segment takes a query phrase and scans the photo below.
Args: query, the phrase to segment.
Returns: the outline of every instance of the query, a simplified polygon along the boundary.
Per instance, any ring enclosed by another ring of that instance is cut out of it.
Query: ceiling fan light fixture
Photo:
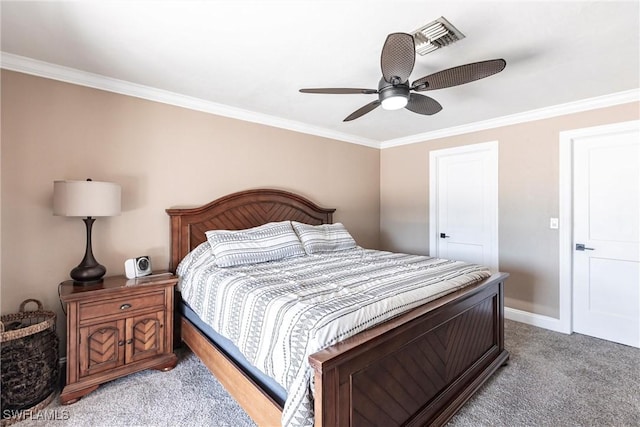
[[[380,99],[382,108],[386,110],[395,110],[403,108],[407,105],[409,97],[409,89],[408,85],[404,84],[402,85],[381,87],[379,91],[379,99]],[[381,80],[381,86],[384,84]]]
[[[396,95],[382,100],[381,105],[383,109],[388,110],[395,110],[403,108],[407,105],[408,101],[407,97],[400,95]]]

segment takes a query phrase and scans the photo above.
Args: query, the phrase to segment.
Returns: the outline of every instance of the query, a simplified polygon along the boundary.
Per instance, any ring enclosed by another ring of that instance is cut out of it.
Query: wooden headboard
[[[171,224],[171,252],[169,270],[174,272],[182,258],[201,243],[206,241],[205,231],[218,229],[237,230],[253,227],[274,221],[294,220],[300,222],[316,225],[326,223],[332,223],[334,209],[323,208],[303,197],[286,191],[271,189],[255,189],[235,193],[225,196],[200,207],[167,209]]]

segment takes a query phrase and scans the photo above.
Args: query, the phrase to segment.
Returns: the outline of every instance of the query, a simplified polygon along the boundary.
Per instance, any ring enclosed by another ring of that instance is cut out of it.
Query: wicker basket
[[[55,331],[56,313],[44,310],[41,302],[33,299],[27,299],[20,304],[19,312],[14,314],[2,315],[0,323],[1,375],[0,389],[1,394],[2,426],[8,425],[21,419],[20,413],[27,409],[33,411],[40,409],[50,402],[57,388],[59,377],[58,345],[59,341]],[[31,302],[37,303],[38,308],[34,311],[25,311],[25,305]]]

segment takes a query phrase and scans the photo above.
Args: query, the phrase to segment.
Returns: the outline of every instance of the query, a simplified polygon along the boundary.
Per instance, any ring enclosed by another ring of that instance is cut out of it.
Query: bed
[[[315,426],[398,425],[444,425],[469,398],[509,357],[503,343],[503,286],[508,274],[497,273],[480,282],[431,301],[310,355],[308,361],[313,371],[314,419]],[[181,260],[206,240],[206,232],[210,230],[241,230],[272,222],[289,220],[314,225],[333,223],[333,209],[323,208],[303,197],[286,191],[270,189],[257,189],[231,194],[200,207],[167,209],[171,224],[171,245],[170,268],[174,272]],[[203,362],[258,425],[280,425],[283,411],[282,398],[236,356],[214,338],[209,330],[183,306],[179,306],[175,330],[179,337]],[[176,298],[178,306],[182,298]]]

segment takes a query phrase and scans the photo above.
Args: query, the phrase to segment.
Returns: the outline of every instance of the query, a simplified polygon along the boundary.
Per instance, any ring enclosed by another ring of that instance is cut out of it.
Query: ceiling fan
[[[345,88],[323,88],[299,89],[303,93],[330,94],[378,94],[378,99],[365,105],[346,117],[343,121],[347,122],[358,118],[380,106],[388,110],[405,108],[415,113],[425,115],[432,115],[440,111],[442,107],[437,101],[429,97],[413,92],[419,92],[445,88],[460,85],[491,76],[503,70],[506,65],[505,59],[496,59],[471,63],[443,70],[426,76],[416,80],[410,85],[408,79],[413,69],[415,62],[415,47],[413,35],[404,33],[393,33],[388,35],[384,44],[381,55],[381,62],[382,76],[377,89]]]

